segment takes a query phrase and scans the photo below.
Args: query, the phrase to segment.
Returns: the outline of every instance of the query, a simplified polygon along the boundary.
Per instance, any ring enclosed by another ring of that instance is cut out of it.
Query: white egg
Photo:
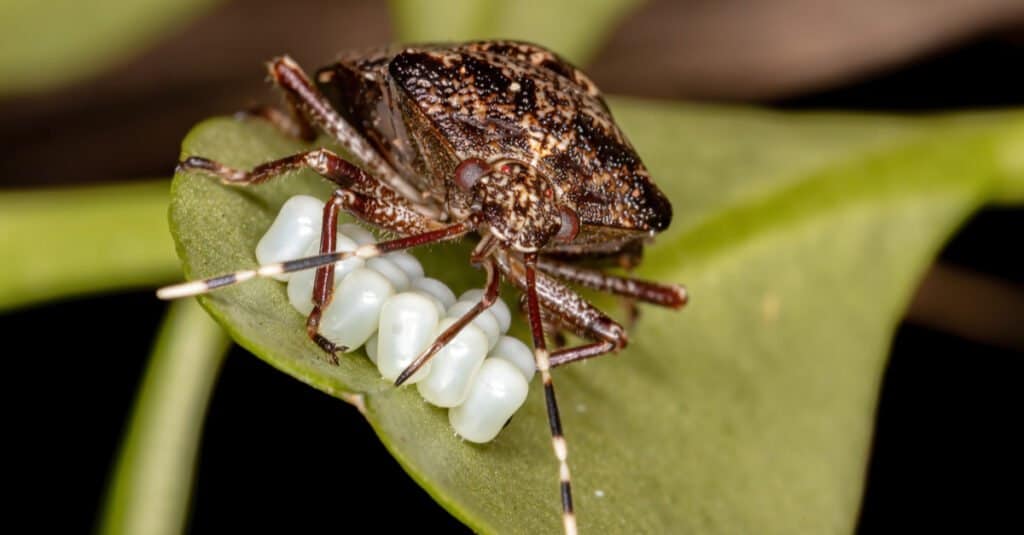
[[[379,314],[379,321],[377,355],[377,366],[383,378],[393,382],[407,366],[428,347],[435,338],[439,317],[436,307],[431,299],[413,292],[395,294],[385,302]],[[423,380],[430,372],[432,363],[429,361],[406,382],[413,383]]]
[[[411,288],[423,291],[430,294],[440,301],[446,310],[456,303],[455,296],[451,289],[444,283],[434,278],[424,277],[412,281]]]
[[[424,270],[420,262],[411,254],[405,251],[396,251],[383,256],[392,262],[405,272],[409,279],[413,281],[424,277]]]
[[[344,278],[336,288],[334,298],[323,313],[320,326],[320,333],[334,343],[346,347],[351,351],[361,346],[377,329],[379,316],[383,305],[387,298],[394,294],[394,288],[386,278],[375,271],[363,267],[354,270]]]
[[[410,279],[402,269],[389,259],[384,257],[374,257],[366,260],[366,267],[374,270],[387,278],[395,288],[397,292],[403,292],[410,288]]]
[[[307,248],[320,235],[324,202],[310,196],[298,195],[287,200],[281,208],[276,218],[256,246],[255,253],[257,260],[261,265],[302,258]],[[290,273],[274,275],[277,280],[285,281],[289,279]]]
[[[425,291],[418,289],[412,289],[411,291],[418,294],[423,296],[431,300],[434,304],[438,311],[438,316],[443,318],[446,314],[446,309],[442,303],[433,295]]]
[[[507,332],[511,323],[511,313],[508,307],[499,296],[492,305],[487,309],[495,318],[498,322],[499,328],[501,333]],[[465,301],[475,303],[481,301],[484,294],[484,289],[469,289],[459,297],[459,301]]]
[[[464,403],[449,410],[449,421],[457,433],[470,442],[483,443],[494,439],[514,413],[522,406],[526,399],[529,385],[515,366],[502,359],[485,359],[470,387],[468,395]]]
[[[489,348],[494,346],[497,342],[501,334],[498,322],[492,314],[488,311],[484,310],[471,322],[480,328],[487,336]],[[455,318],[460,317],[470,310],[476,303],[464,301],[458,301],[448,309],[447,316]]]
[[[430,360],[431,370],[428,376],[417,384],[418,391],[427,402],[439,407],[453,407],[462,403],[466,398],[473,380],[487,353],[488,341],[485,334],[473,324],[468,324]],[[456,322],[455,318],[447,318],[441,321],[435,334],[439,334]]]
[[[536,371],[536,365],[533,352],[527,345],[518,339],[508,336],[502,336],[488,355],[488,358],[497,358],[505,360],[514,365],[523,375],[527,382],[531,381]]]
[[[304,315],[308,315],[313,309],[312,294],[315,278],[316,268],[293,273],[287,285],[287,292],[289,301],[295,309]],[[364,259],[354,257],[335,263],[335,272],[334,285],[336,289],[343,279],[353,270],[364,265]],[[358,245],[344,234],[338,233],[336,237],[336,251],[354,251]],[[310,256],[319,254],[319,231],[317,237],[302,256]]]
[[[368,358],[376,364],[384,380],[392,381],[443,332],[480,301],[484,290],[474,289],[463,293],[458,300],[448,286],[436,279],[425,277],[422,265],[408,252],[400,251],[369,259],[352,258],[336,263],[334,298],[321,317],[320,333],[331,341],[352,351],[365,344]],[[416,384],[421,396],[431,404],[449,408],[449,421],[459,435],[472,442],[491,441],[524,402],[535,370],[533,351],[520,340],[502,335],[510,328],[511,312],[500,298],[463,329],[407,382]],[[314,198],[300,195],[288,200],[257,246],[256,255],[260,263],[274,263],[319,254],[321,222],[324,203]],[[287,293],[290,303],[303,315],[311,313],[315,268],[278,277],[288,281]],[[339,226],[336,251],[353,251],[359,246],[377,242],[373,234],[358,225],[347,223]]]
[[[356,224],[352,223],[345,223],[338,226],[340,231],[353,240],[359,245],[363,245],[377,242],[376,237],[371,232]]]
[[[376,365],[377,359],[378,336],[376,333],[370,337],[365,344],[365,349],[368,359]]]

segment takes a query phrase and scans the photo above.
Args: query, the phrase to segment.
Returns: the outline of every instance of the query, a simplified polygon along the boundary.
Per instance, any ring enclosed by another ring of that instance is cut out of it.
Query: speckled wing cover
[[[456,164],[468,158],[510,161],[509,176],[496,175],[490,178],[519,193],[491,203],[517,204],[508,226],[533,225],[538,242],[558,228],[550,207],[558,203],[574,209],[583,225],[580,233],[570,244],[550,243],[544,250],[572,253],[615,252],[625,245],[668,227],[672,209],[621,130],[617,127],[598,89],[588,77],[553,53],[535,45],[502,40],[453,45],[430,45],[384,49],[348,55],[317,75],[321,87],[343,115],[360,129],[409,181],[457,212],[471,201],[449,182]],[[555,202],[529,203],[533,195],[542,195]]]

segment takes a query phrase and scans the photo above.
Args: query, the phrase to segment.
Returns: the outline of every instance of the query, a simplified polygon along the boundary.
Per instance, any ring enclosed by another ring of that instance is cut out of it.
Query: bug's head
[[[580,223],[573,206],[569,205],[557,188],[531,166],[515,160],[500,160],[489,162],[475,158],[465,160],[456,168],[454,177],[455,185],[470,195],[472,210],[482,216],[484,223],[493,235],[513,249],[525,252],[536,251],[553,241],[568,242],[573,240],[579,231]]]

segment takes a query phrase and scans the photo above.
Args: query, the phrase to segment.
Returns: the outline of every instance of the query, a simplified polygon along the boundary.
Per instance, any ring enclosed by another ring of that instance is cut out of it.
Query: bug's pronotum
[[[198,294],[245,280],[316,268],[306,333],[335,360],[340,348],[319,333],[323,311],[332,298],[335,263],[351,258],[369,259],[390,252],[471,235],[479,239],[469,261],[486,270],[485,290],[479,301],[434,340],[395,380],[397,386],[407,381],[475,317],[494,303],[502,277],[523,291],[536,366],[542,378],[554,453],[558,461],[564,531],[576,533],[567,445],[563,435],[551,372],[554,367],[616,351],[627,345],[626,330],[563,283],[571,283],[666,307],[681,308],[688,299],[684,287],[616,276],[581,263],[603,259],[628,268],[638,263],[644,243],[669,225],[673,211],[615,121],[597,88],[585,74],[541,46],[510,41],[486,41],[446,45],[398,46],[344,54],[315,74],[315,84],[293,60],[283,56],[268,63],[268,71],[291,109],[290,115],[264,109],[259,113],[290,134],[312,141],[318,131],[331,136],[355,158],[359,167],[324,149],[313,149],[241,171],[196,155],[179,163],[180,172],[203,172],[234,186],[257,184],[297,169],[310,168],[339,186],[323,210],[320,254],[161,289],[160,297],[171,298]],[[401,237],[336,253],[334,227],[341,209]],[[591,342],[550,352],[544,336],[565,329]]]

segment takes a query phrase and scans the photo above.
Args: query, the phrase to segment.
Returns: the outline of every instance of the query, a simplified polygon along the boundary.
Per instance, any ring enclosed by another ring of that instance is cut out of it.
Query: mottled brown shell
[[[671,205],[652,181],[638,155],[615,123],[597,88],[584,74],[548,50],[527,43],[490,41],[453,45],[429,45],[381,50],[346,57],[318,74],[319,84],[343,115],[365,135],[412,185],[441,202],[453,217],[460,218],[483,205],[492,230],[523,248],[572,252],[612,252],[637,239],[666,228],[671,220]],[[492,189],[475,196],[456,187],[451,179],[458,163],[469,158],[513,164],[484,183]],[[550,241],[558,229],[560,205],[577,213],[582,227],[575,240],[567,244]]]

